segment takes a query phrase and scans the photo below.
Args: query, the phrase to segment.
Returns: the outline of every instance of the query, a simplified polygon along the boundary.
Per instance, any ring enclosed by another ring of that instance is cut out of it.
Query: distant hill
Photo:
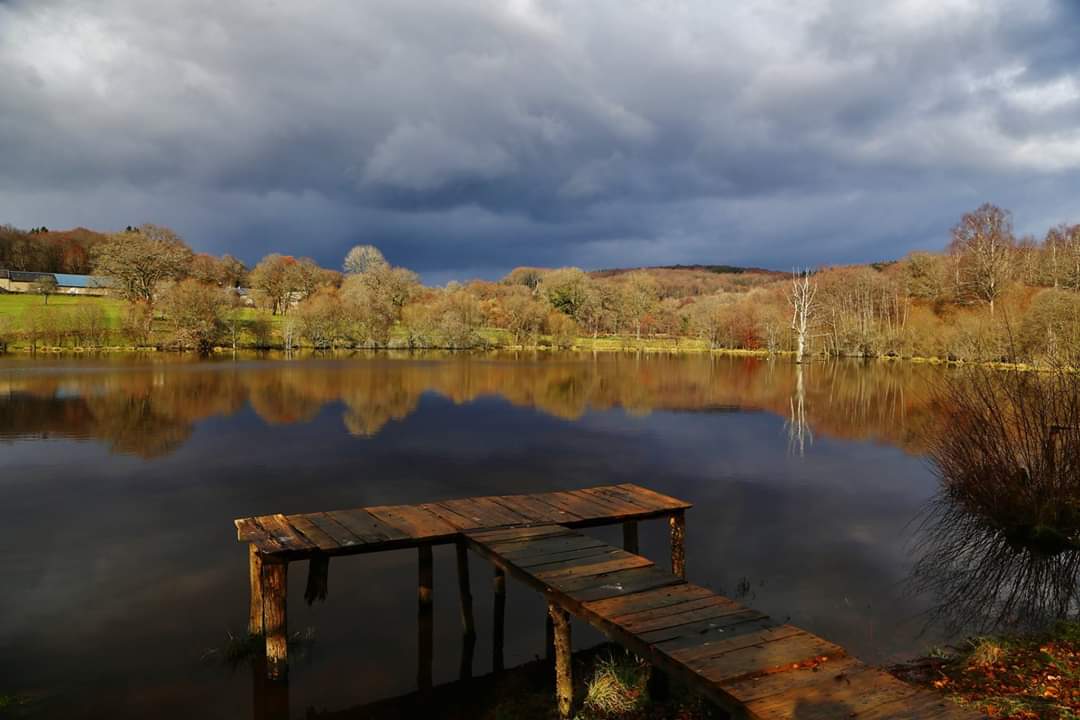
[[[700,271],[718,274],[740,274],[751,273],[765,275],[774,275],[778,277],[784,277],[788,273],[755,267],[748,267],[728,265],[696,264],[678,264],[674,265],[650,266],[636,268],[625,268],[603,269],[589,273],[597,277],[610,277],[638,270],[652,271],[659,270]]]
[[[592,277],[617,279],[632,272],[641,271],[653,276],[660,286],[661,296],[681,298],[714,293],[720,291],[734,292],[745,291],[764,286],[786,279],[788,273],[753,267],[743,267],[727,265],[673,265],[636,268],[621,268],[597,270],[589,273]]]

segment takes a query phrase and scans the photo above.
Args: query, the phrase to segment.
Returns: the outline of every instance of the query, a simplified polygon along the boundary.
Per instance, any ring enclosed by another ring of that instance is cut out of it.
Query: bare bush
[[[968,368],[952,371],[935,391],[935,406],[941,422],[926,433],[927,451],[943,488],[925,518],[919,560],[915,570],[916,587],[936,593],[941,615],[953,625],[1016,626],[1069,615],[1076,609],[1080,566],[1080,375],[1063,365],[1048,373]]]

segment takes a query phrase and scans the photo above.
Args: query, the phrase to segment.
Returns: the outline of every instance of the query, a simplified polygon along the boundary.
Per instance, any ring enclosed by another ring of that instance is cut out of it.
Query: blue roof
[[[53,273],[59,286],[81,288],[95,288],[105,286],[104,278],[88,275]]]

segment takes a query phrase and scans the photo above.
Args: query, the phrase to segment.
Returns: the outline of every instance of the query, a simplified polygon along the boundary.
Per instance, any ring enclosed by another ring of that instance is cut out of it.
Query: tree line
[[[473,348],[492,345],[573,347],[607,341],[625,348],[659,340],[670,346],[838,356],[1038,361],[1080,346],[1080,224],[1050,227],[1042,239],[1015,236],[1009,212],[988,203],[960,217],[945,252],[915,252],[900,260],[866,265],[826,267],[791,274],[757,270],[736,272],[724,267],[675,267],[590,273],[575,267],[554,268],[518,267],[497,281],[477,280],[438,287],[424,286],[413,271],[392,265],[374,245],[360,245],[349,251],[339,270],[323,268],[311,259],[271,253],[249,269],[239,259],[194,253],[173,230],[148,224],[94,240],[87,260],[91,272],[109,278],[115,293],[126,302],[119,331],[133,343],[206,350],[216,345],[336,348]]]

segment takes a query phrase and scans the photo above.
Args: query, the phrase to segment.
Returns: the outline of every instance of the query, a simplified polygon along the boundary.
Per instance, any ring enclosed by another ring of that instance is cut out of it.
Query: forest
[[[0,316],[0,340],[32,348],[127,346],[208,351],[216,347],[460,349],[515,347],[718,350],[822,356],[923,358],[944,360],[1043,363],[1080,348],[1080,224],[1050,227],[1041,238],[1015,236],[1009,211],[987,204],[961,216],[940,252],[913,252],[902,258],[864,265],[827,266],[780,271],[708,265],[586,271],[579,268],[516,267],[503,278],[426,287],[410,269],[394,266],[372,244],[353,247],[338,270],[321,267],[312,259],[271,253],[250,268],[236,258],[195,253],[174,230],[148,224],[106,234],[82,229],[60,232],[0,227],[0,268],[36,272],[91,273],[108,279],[113,297],[101,303],[88,298],[71,304],[19,303]]]

